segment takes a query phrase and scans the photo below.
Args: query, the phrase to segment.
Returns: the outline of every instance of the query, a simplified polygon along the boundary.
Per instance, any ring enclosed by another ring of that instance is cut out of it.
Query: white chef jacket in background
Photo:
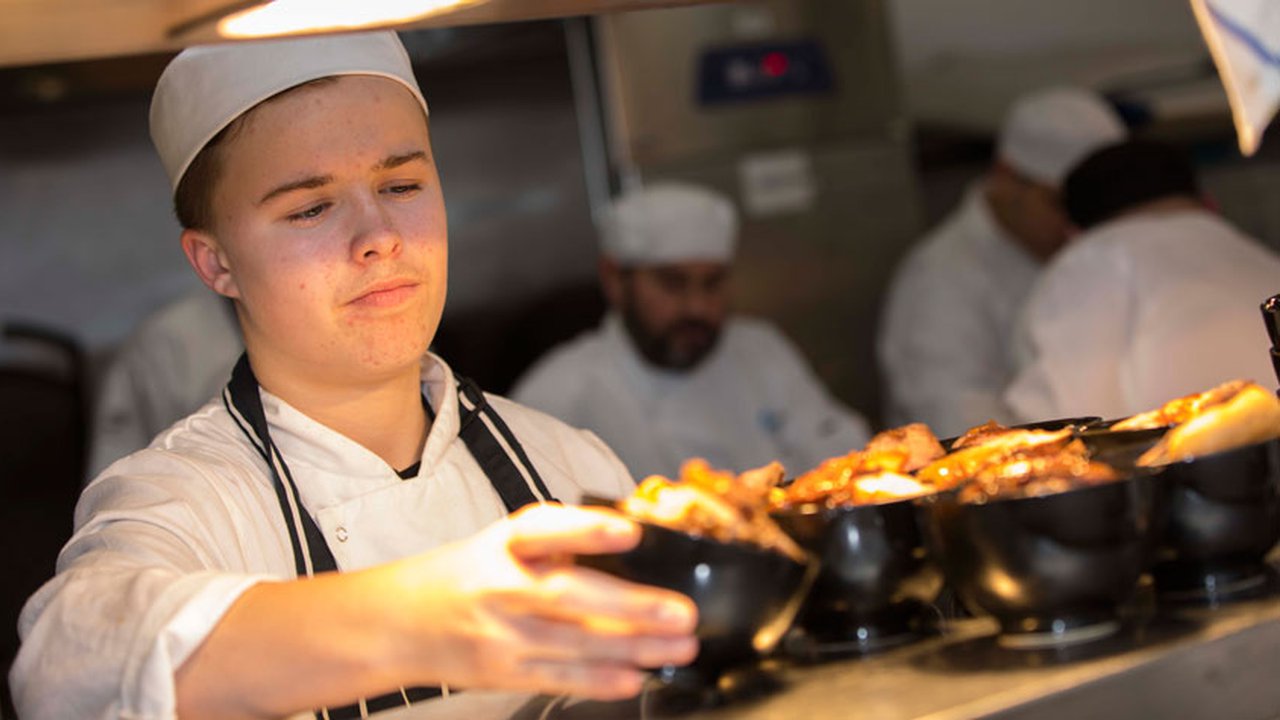
[[[1042,266],[1002,229],[991,214],[980,182],[970,186],[961,205],[903,261],[891,286],[882,318],[877,350],[882,372],[889,383],[888,425],[925,422],[940,436],[958,435],[966,429],[989,420],[1007,421],[1010,415],[1001,398],[1013,372],[1008,349],[1018,313]]]
[[[9,678],[20,714],[31,720],[75,718],[174,718],[175,709],[174,673],[245,589],[262,580],[295,578],[296,572],[288,532],[265,464],[218,398],[157,437],[148,448],[114,463],[88,486],[76,510],[76,532],[59,559],[59,573],[27,603],[19,623],[24,643]],[[304,506],[312,513],[341,570],[354,570],[408,556],[466,537],[506,514],[502,501],[458,435],[459,411],[453,374],[441,359],[429,355],[424,362],[424,389],[437,415],[424,445],[419,476],[406,480],[368,449],[314,421],[264,390],[261,394],[272,437],[289,465]],[[596,437],[497,396],[488,399],[520,441],[554,497],[575,503],[584,492],[610,497],[622,497],[635,486],[619,460]]]
[[[654,473],[674,477],[685,459],[700,457],[720,468],[742,471],[778,460],[792,476],[810,469],[825,459],[862,446],[868,439],[867,423],[828,395],[794,346],[770,325],[758,320],[734,316],[726,320],[716,347],[695,369],[677,372],[656,369],[640,358],[617,313],[609,313],[600,327],[548,353],[517,384],[511,397],[595,433],[617,453],[637,480]]]
[[[243,348],[237,322],[228,300],[201,286],[144,320],[118,350],[103,379],[96,403],[91,440],[89,477],[95,476],[116,460],[145,447],[163,430],[201,407],[222,391]]]
[[[1171,399],[1210,388],[1226,380],[1244,377],[1275,388],[1268,340],[1258,307],[1263,300],[1280,290],[1280,258],[1208,210],[1181,210],[1161,213],[1142,213],[1111,220],[1080,236],[1049,264],[1028,300],[1015,336],[1015,364],[1020,368],[1005,397],[1020,421],[1087,415],[1116,418],[1154,409]]]

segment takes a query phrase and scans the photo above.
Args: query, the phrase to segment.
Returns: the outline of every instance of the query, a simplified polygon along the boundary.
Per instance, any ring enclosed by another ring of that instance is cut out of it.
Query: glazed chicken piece
[[[620,509],[630,517],[693,535],[708,537],[723,542],[742,542],[777,551],[799,562],[805,562],[808,556],[768,517],[770,491],[783,479],[783,467],[776,463],[736,476],[732,473],[713,469],[703,459],[688,460],[682,467],[679,480],[675,481],[659,476],[647,477],[629,497],[620,502]]]
[[[903,459],[898,467],[890,467],[885,463],[876,463],[885,470],[902,473],[914,472],[944,455],[945,451],[938,439],[924,423],[914,423],[882,432],[873,437],[866,447],[864,453],[871,456],[882,455],[900,455]]]
[[[989,429],[981,433],[966,433],[961,439],[970,438],[967,444],[921,469],[916,475],[919,479],[940,489],[949,489],[974,477],[984,469],[1002,464],[1018,457],[1025,458],[1055,454],[1072,441],[1072,433],[1070,429],[1051,431],[1005,429],[998,432]],[[959,439],[952,447],[960,445]]]
[[[1195,457],[1212,454],[1280,437],[1280,401],[1275,394],[1254,383],[1238,381],[1211,390],[1219,396],[1210,400],[1198,395],[1199,403],[1187,419],[1178,421],[1177,425],[1164,434],[1158,443],[1142,455],[1136,463],[1141,466],[1157,466]],[[1174,410],[1166,415],[1165,419],[1180,417]],[[1183,409],[1193,401],[1183,398]],[[1228,391],[1230,396],[1222,397]]]
[[[997,498],[1028,497],[1047,495],[1119,479],[1118,473],[1109,465],[1089,459],[1087,450],[1081,441],[1074,440],[1062,447],[1051,451],[1040,450],[1026,455],[1015,454],[1001,463],[989,465],[977,472],[959,492],[959,500],[968,503],[978,503]]]
[[[950,449],[953,451],[981,444],[1012,431],[1011,429],[992,420],[984,424],[970,428],[958,438],[952,442]]]
[[[776,510],[808,504],[819,504],[831,507],[866,504],[898,500],[930,493],[933,489],[907,474],[943,456],[944,449],[926,425],[917,423],[883,432],[875,436],[862,451],[854,451],[845,456],[828,459],[784,488],[774,491],[772,503]]]
[[[1137,430],[1164,427],[1185,423],[1209,408],[1229,401],[1252,383],[1246,380],[1234,380],[1222,384],[1209,390],[1175,399],[1154,410],[1132,416],[1114,424],[1111,429],[1116,430]]]

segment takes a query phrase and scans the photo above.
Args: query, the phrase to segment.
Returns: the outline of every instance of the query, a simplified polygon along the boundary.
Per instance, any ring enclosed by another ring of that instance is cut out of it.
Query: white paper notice
[[[816,196],[816,183],[809,156],[801,150],[790,149],[746,156],[739,162],[739,178],[745,213],[757,217],[808,211],[812,206]]]
[[[1201,31],[1212,54],[1229,99],[1241,152],[1251,156],[1257,149],[1264,131],[1280,106],[1280,3],[1275,0],[1190,0]]]

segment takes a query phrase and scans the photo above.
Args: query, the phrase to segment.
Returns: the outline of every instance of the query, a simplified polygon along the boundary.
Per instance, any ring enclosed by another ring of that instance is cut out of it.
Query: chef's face
[[[715,346],[728,310],[728,290],[729,266],[719,262],[698,261],[627,268],[605,267],[606,276],[613,274],[613,280],[606,279],[606,290],[613,305],[617,307],[637,348],[649,363],[667,369],[682,370],[694,367],[706,357]]]
[[[246,344],[256,369],[270,367],[324,381],[366,382],[380,375],[415,370],[436,331],[445,299],[447,256],[445,212],[424,112],[411,93],[395,81],[369,76],[351,76],[293,90],[253,109],[221,148],[220,172],[212,195],[212,222],[209,230],[184,230],[183,246],[196,270],[215,291],[236,299]]]
[[[1060,193],[1054,188],[1029,178],[1002,164],[991,176],[988,186],[988,196],[998,219],[1005,228],[1025,249],[1042,262],[1051,258],[1068,240],[1069,221],[1061,202]]]

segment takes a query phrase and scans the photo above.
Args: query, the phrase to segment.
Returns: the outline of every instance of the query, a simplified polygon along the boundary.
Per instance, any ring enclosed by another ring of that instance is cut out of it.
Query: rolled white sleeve
[[[174,674],[247,588],[271,576],[212,569],[241,566],[227,557],[239,553],[234,523],[227,523],[224,536],[210,520],[220,515],[216,497],[171,495],[165,478],[105,477],[89,486],[77,510],[77,532],[59,557],[59,573],[27,601],[18,624],[23,643],[9,677],[19,715],[30,720],[73,718],[174,718],[176,704]]]

